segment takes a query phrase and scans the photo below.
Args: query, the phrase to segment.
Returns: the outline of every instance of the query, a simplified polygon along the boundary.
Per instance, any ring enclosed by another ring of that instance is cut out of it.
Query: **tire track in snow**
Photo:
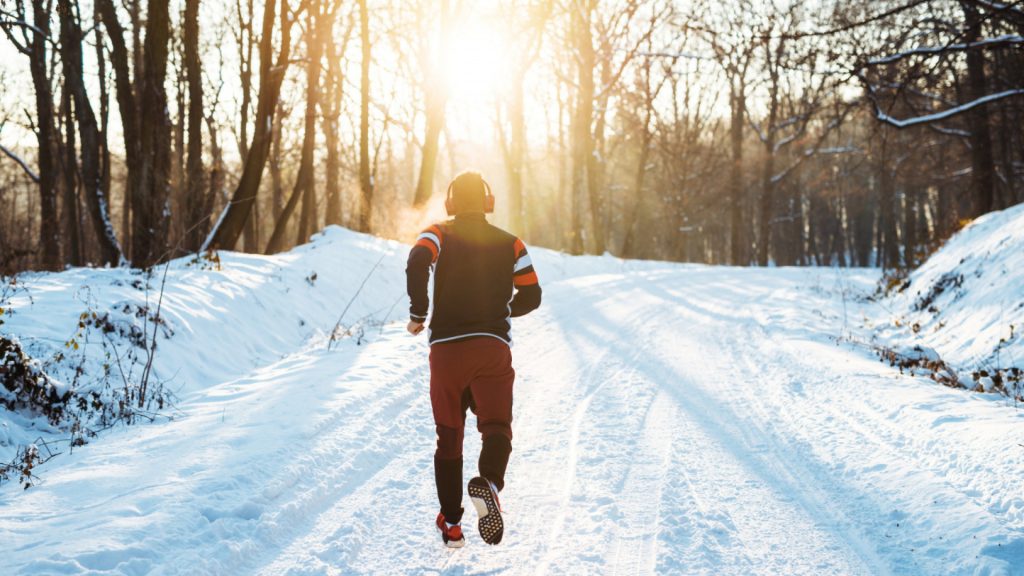
[[[579,443],[582,424],[592,401],[607,383],[614,380],[628,369],[620,366],[613,374],[599,378],[599,383],[588,391],[579,403],[573,414],[570,428],[564,479],[558,509],[547,533],[548,543],[558,542],[564,533],[570,512],[573,491],[577,484],[577,467],[579,459]],[[586,377],[592,378],[599,374],[599,366],[608,354],[606,350],[597,360],[589,365],[586,371],[577,378],[577,386]],[[556,548],[549,546],[537,570],[537,574],[546,574],[554,556],[560,551]]]
[[[300,436],[271,452],[257,451],[247,465],[222,471],[229,476],[200,484],[200,501],[210,502],[201,508],[209,523],[190,536],[192,554],[166,560],[169,572],[198,570],[213,573],[247,572],[307,533],[311,519],[317,518],[325,507],[353,492],[390,463],[392,454],[401,454],[400,447],[408,443],[404,432],[429,411],[420,389],[404,384],[423,379],[424,365],[401,363],[411,342],[396,348],[393,340],[368,344],[357,356],[353,350],[331,352],[303,350],[232,384],[229,399],[248,398],[275,412],[279,422],[306,428]],[[241,496],[247,500],[233,505],[251,509],[246,523],[230,522],[234,529],[226,530],[221,525],[224,513],[218,511],[221,491],[230,498]],[[257,415],[247,415],[242,422],[214,431],[214,435],[229,434],[264,424]],[[324,401],[314,401],[303,389],[334,389],[340,393]],[[268,384],[287,387],[290,394],[267,396]],[[284,381],[278,366],[288,366]]]
[[[729,429],[723,422],[706,418],[708,413],[729,413],[728,407],[719,405],[693,406],[688,392],[689,382],[702,363],[699,355],[687,354],[679,358],[655,358],[656,346],[651,346],[639,361],[642,379],[653,389],[661,388],[670,392],[677,405],[685,408],[679,413],[687,433],[682,442],[698,437],[702,452],[675,449],[675,453],[682,456],[681,467],[665,473],[689,475],[690,482],[685,485],[690,501],[698,503],[696,515],[683,509],[674,512],[692,516],[688,521],[697,536],[722,547],[718,565],[706,567],[709,573],[733,573],[770,572],[773,565],[789,572],[817,573],[830,571],[838,573],[866,573],[856,555],[838,553],[847,547],[842,538],[821,529],[833,523],[821,519],[830,518],[819,509],[793,508],[789,494],[792,484],[774,476],[779,472],[760,466],[751,466],[751,455],[734,440],[721,438],[721,431]],[[593,308],[573,312],[588,317],[605,309],[618,310],[621,316],[606,318],[611,325],[618,325],[626,318],[636,315],[647,318],[655,325],[670,304],[655,294],[643,294],[645,288],[631,285],[643,278],[628,279],[597,294],[587,293],[592,299],[576,297],[589,303]],[[817,563],[792,562],[792,555],[774,559],[768,554],[748,556],[755,543],[770,547],[796,546],[805,557],[817,558]],[[643,347],[650,338],[633,329],[618,332],[615,342],[631,350]],[[676,326],[649,326],[643,328],[650,334],[658,334],[657,341],[679,331]],[[747,487],[736,494],[723,493],[718,486],[745,479]],[[625,364],[636,364],[633,354],[619,349],[616,353]],[[785,518],[786,524],[759,516],[765,509]],[[805,534],[816,534],[824,543],[806,542]],[[676,564],[674,570],[692,570],[696,566]],[[614,419],[614,412],[604,411],[601,416]],[[666,542],[666,548],[678,546],[679,542]],[[672,564],[659,564],[659,568],[672,569]],[[771,534],[773,527],[786,538]],[[802,526],[803,533],[788,525]],[[698,505],[704,497],[710,504]],[[686,351],[677,345],[673,351]]]
[[[653,399],[644,418],[642,436],[633,456],[632,465],[616,501],[616,507],[621,510],[620,529],[615,532],[609,573],[614,575],[627,574],[653,574],[657,572],[658,540],[663,520],[663,501],[668,480],[672,444],[680,438],[673,423],[676,417],[674,403],[662,393],[658,393]]]
[[[841,445],[820,445],[799,430],[789,434],[785,442],[801,452],[822,452],[817,460],[802,458],[803,463],[820,462],[817,470],[804,467],[816,479],[842,473],[849,485],[857,485],[857,506],[843,505],[845,517],[890,558],[895,572],[937,573],[951,570],[959,551],[950,547],[950,541],[977,542],[978,535],[987,538],[1008,530],[993,518],[960,474],[950,474],[944,462],[952,454],[938,451],[944,444],[910,435],[886,415],[886,407],[866,393],[862,404],[829,398],[828,394],[839,395],[864,385],[844,376],[832,388],[812,376],[809,383],[818,394],[808,403],[777,383],[793,381],[794,373],[815,375],[821,373],[821,366],[808,361],[808,357],[821,359],[822,354],[800,354],[814,343],[777,343],[765,338],[757,342],[744,342],[741,363],[752,370],[757,358],[786,359],[774,364],[761,363],[774,385],[773,393],[751,409],[767,421],[769,403],[791,422],[797,420],[817,419],[817,432],[844,438]],[[858,359],[870,369],[885,370],[872,359]],[[920,514],[909,518],[901,510],[922,509]],[[826,468],[825,462],[842,463],[839,467]],[[956,534],[962,527],[971,527],[968,533]],[[968,472],[979,476],[981,471],[975,467]],[[925,506],[915,505],[915,500],[925,500]],[[885,376],[889,382],[895,375],[890,371]],[[776,444],[780,440],[777,434],[772,434]],[[978,526],[987,526],[985,530],[977,531]],[[941,502],[943,506],[927,506]]]

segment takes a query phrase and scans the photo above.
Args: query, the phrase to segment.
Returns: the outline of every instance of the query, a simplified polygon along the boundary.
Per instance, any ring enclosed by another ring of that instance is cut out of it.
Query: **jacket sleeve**
[[[514,243],[514,248],[516,255],[513,273],[513,281],[515,293],[510,304],[511,316],[516,317],[525,315],[539,307],[541,303],[541,288],[530,257],[523,242],[517,238]]]
[[[424,322],[427,317],[429,307],[428,284],[431,266],[435,263],[440,252],[442,241],[442,236],[439,226],[433,225],[419,235],[415,244],[409,254],[406,271],[407,279],[407,290],[410,300],[410,319],[419,322]]]

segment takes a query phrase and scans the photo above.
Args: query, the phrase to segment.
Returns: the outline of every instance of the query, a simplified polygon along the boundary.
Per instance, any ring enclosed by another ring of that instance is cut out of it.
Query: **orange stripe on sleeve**
[[[430,240],[426,238],[421,238],[416,242],[415,246],[423,246],[429,249],[432,255],[432,261],[436,261],[438,254],[438,250],[434,243]]]
[[[524,243],[517,237],[514,242],[514,257],[518,259],[521,253],[526,249]]]
[[[535,272],[531,270],[531,272],[513,277],[513,281],[515,286],[525,286],[538,284],[538,278]]]

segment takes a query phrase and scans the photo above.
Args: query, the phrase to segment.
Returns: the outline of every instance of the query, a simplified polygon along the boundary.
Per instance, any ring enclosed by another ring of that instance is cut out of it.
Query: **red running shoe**
[[[487,543],[493,545],[500,543],[503,535],[503,522],[498,492],[494,484],[481,477],[475,477],[468,482],[468,492],[472,502],[478,513],[478,528],[481,538]]]
[[[461,524],[456,524],[452,525],[447,523],[443,514],[439,513],[436,520],[437,527],[441,532],[443,542],[449,548],[462,548],[465,544],[465,539],[461,529]]]

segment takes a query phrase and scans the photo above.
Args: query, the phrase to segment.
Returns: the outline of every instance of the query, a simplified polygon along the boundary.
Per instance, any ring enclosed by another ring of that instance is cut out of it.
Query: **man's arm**
[[[517,238],[514,244],[516,255],[513,276],[513,281],[515,289],[515,294],[510,304],[511,316],[518,317],[527,314],[540,306],[542,292],[529,255],[523,242]]]
[[[414,323],[422,324],[426,320],[429,307],[428,284],[431,265],[435,262],[440,251],[441,241],[441,234],[438,226],[432,226],[419,235],[416,243],[409,253],[406,270],[407,278],[407,292],[410,298],[410,326]]]

